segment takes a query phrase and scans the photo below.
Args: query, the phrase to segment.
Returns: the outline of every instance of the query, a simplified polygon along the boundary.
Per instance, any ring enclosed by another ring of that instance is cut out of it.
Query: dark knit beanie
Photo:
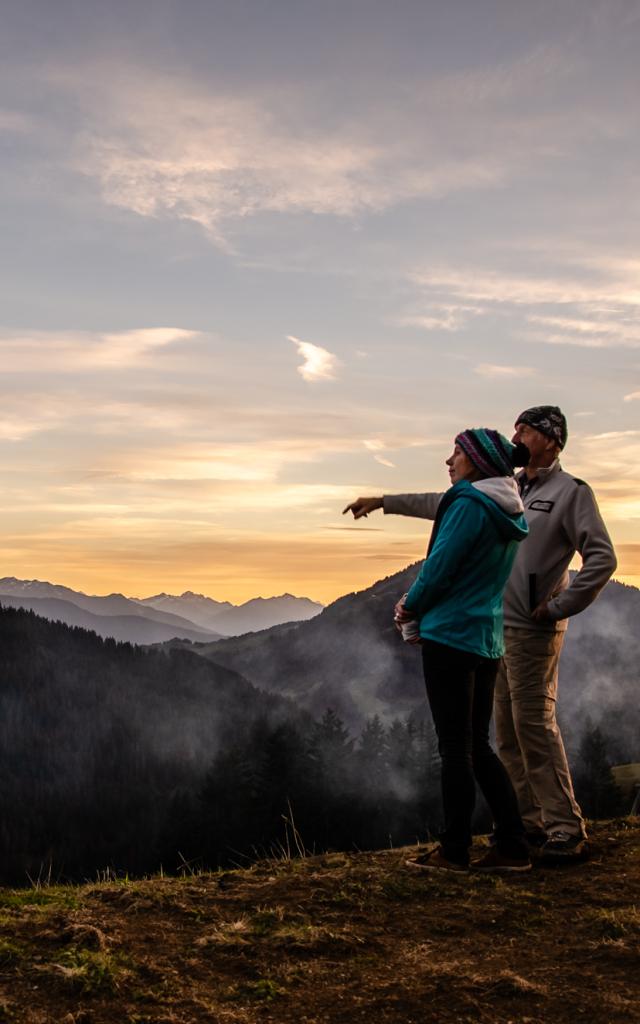
[[[565,447],[568,435],[567,422],[559,407],[546,405],[527,409],[517,417],[516,424],[523,423],[528,425],[555,441],[561,449]]]
[[[457,435],[455,441],[476,467],[485,477],[502,476],[513,476],[514,466],[526,465],[529,459],[529,452],[524,445],[515,445],[504,436],[496,430],[487,428],[470,428]]]

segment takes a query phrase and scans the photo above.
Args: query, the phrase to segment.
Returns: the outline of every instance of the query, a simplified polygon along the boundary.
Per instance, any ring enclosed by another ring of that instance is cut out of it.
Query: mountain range
[[[223,636],[234,636],[294,620],[306,620],[320,612],[323,606],[306,598],[298,598],[288,594],[267,599],[257,598],[236,606],[187,591],[180,596],[161,594],[142,599],[128,598],[118,593],[105,596],[91,596],[67,587],[36,580],[20,580],[13,577],[0,578],[0,603],[6,606],[27,608],[48,619],[89,629],[101,636],[139,644],[159,643],[177,638],[195,642],[215,642]]]
[[[257,687],[288,698],[317,717],[332,707],[352,730],[376,714],[387,724],[395,718],[403,719],[424,709],[424,692],[419,651],[401,642],[392,622],[393,604],[407,589],[416,574],[414,565],[360,592],[346,595],[325,608],[306,599],[289,596],[249,601],[238,607],[187,591],[180,596],[162,594],[136,601],[116,593],[107,597],[92,597],[52,584],[6,578],[0,581],[0,604],[29,608],[44,617],[95,630],[99,634],[137,643],[184,647],[220,666],[235,670]],[[571,620],[561,661],[559,712],[567,742],[575,745],[588,723],[601,725],[619,748],[621,759],[640,760],[637,737],[640,733],[637,694],[637,667],[640,662],[640,639],[636,631],[640,613],[640,590],[612,580],[592,606]],[[222,637],[224,633],[243,630],[243,635]]]
[[[296,597],[287,593],[269,598],[254,598],[237,607],[229,602],[218,602],[206,596],[188,591],[179,596],[163,594],[138,600],[139,604],[159,610],[166,610],[187,618],[203,629],[216,631],[228,637],[265,629],[287,622],[308,620],[319,614],[324,606],[305,597]]]

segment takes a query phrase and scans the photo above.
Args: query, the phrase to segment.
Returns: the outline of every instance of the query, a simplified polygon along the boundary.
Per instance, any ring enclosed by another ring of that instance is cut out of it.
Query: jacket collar
[[[559,459],[557,457],[550,466],[538,469],[535,476],[528,482],[531,484],[535,481],[543,482],[544,481],[553,475],[562,470]],[[521,483],[528,479],[526,475],[526,470],[523,470],[518,476],[518,482]]]

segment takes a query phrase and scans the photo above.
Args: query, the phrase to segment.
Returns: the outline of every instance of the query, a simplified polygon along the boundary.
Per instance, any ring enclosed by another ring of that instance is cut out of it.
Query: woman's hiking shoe
[[[405,862],[408,866],[427,871],[446,871],[454,873],[468,873],[467,866],[450,861],[445,857],[441,847],[438,846],[428,853],[421,854]]]
[[[589,844],[587,838],[581,835],[570,834],[563,831],[553,831],[540,851],[541,860],[549,862],[572,862],[586,860],[589,856]]]
[[[531,862],[529,858],[509,858],[500,853],[496,846],[492,846],[484,856],[472,862],[470,866],[472,870],[487,873],[505,874],[526,872],[531,870]]]
[[[541,829],[532,829],[525,832],[525,840],[529,848],[529,852],[532,857],[536,857],[539,856],[541,851],[548,839],[547,833]]]

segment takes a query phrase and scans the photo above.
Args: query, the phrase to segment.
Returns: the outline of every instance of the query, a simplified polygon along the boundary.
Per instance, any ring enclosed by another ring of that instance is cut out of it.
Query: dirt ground
[[[575,1024],[583,1019],[593,1024],[640,1021],[640,818],[630,818],[593,826],[593,856],[585,865],[535,868],[530,874],[504,879],[474,874],[458,877],[419,873],[403,863],[416,849],[264,861],[248,869],[214,874],[62,887],[0,890],[0,1021],[30,1024],[250,1024],[267,1021],[324,1024],[355,1022],[418,1024]]]

